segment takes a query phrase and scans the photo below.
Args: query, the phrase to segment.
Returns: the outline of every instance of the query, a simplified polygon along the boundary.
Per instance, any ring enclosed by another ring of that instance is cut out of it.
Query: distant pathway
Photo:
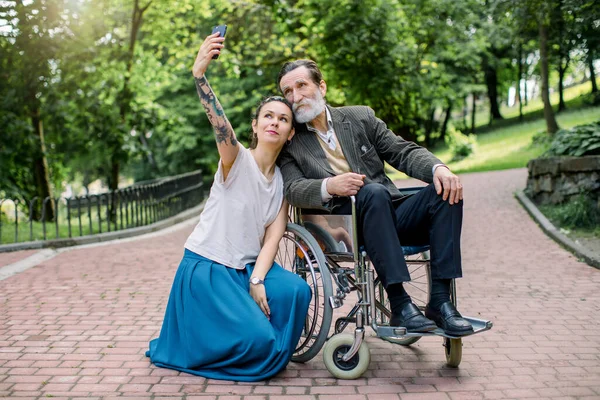
[[[340,382],[329,375],[320,356],[304,365],[290,364],[286,371],[270,381],[256,384],[242,384],[209,380],[154,367],[144,355],[149,340],[158,334],[170,287],[190,226],[151,238],[63,252],[43,263],[0,282],[0,397],[24,399],[92,399],[96,398],[260,400],[299,399],[329,400],[508,399],[600,399],[600,271],[580,262],[544,235],[513,197],[513,191],[525,187],[526,171],[522,169],[462,175],[466,190],[463,250],[464,278],[458,282],[459,308],[465,314],[493,320],[495,325],[491,331],[464,339],[463,361],[459,369],[446,368],[441,340],[427,337],[408,348],[396,346],[373,337],[368,338],[372,356],[370,368],[360,380]],[[400,185],[414,185],[412,181],[402,181]]]

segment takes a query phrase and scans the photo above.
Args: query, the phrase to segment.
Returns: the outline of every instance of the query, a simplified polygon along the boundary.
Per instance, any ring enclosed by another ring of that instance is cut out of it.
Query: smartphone
[[[227,29],[227,25],[217,25],[219,26],[214,27],[212,31],[212,35],[213,34],[218,32],[221,37],[224,37],[226,33]],[[213,56],[212,59],[216,59],[220,56],[217,54]]]

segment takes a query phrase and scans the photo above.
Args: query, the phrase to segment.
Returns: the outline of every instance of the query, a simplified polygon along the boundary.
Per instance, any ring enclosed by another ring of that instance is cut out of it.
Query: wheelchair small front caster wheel
[[[350,350],[354,340],[353,334],[336,334],[329,339],[325,344],[323,350],[323,356],[325,365],[329,372],[335,377],[341,379],[358,379],[367,369],[370,362],[370,352],[366,343],[364,341],[361,345],[358,352],[349,361],[345,361],[341,358]]]
[[[454,339],[450,338],[444,338],[444,345],[445,349],[446,361],[447,365],[454,368],[458,367],[461,362],[462,358],[462,339],[458,338]]]

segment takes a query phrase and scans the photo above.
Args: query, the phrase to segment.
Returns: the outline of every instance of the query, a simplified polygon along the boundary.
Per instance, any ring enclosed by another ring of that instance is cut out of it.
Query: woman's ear
[[[256,133],[257,120],[255,119],[253,119],[251,124],[252,126],[253,133]]]

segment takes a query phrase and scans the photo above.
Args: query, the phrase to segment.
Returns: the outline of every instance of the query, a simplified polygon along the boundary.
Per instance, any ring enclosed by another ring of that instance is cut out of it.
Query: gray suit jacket
[[[394,134],[383,121],[377,118],[371,108],[364,106],[352,106],[336,108],[328,107],[332,117],[335,132],[346,159],[352,171],[366,175],[365,183],[377,182],[385,185],[395,200],[403,196],[384,172],[384,161],[400,171],[430,184],[433,180],[432,169],[434,165],[442,162],[427,150]],[[297,207],[319,209],[331,211],[334,201],[323,204],[321,198],[321,185],[324,178],[335,176],[315,133],[308,131],[304,123],[296,128],[296,134],[291,141],[282,151],[278,161],[284,180],[285,195],[289,203]]]

